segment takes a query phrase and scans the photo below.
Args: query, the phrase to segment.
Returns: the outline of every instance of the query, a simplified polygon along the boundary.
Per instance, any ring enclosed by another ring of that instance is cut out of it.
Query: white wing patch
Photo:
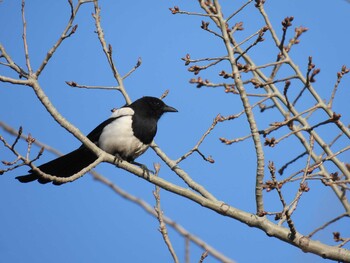
[[[135,112],[130,108],[121,108],[113,113],[111,117],[117,118],[109,124],[103,129],[98,142],[99,147],[105,151],[109,153],[114,155],[118,153],[124,158],[130,158],[134,159],[146,151],[149,146],[144,144],[138,139],[134,135],[132,128],[132,116]]]

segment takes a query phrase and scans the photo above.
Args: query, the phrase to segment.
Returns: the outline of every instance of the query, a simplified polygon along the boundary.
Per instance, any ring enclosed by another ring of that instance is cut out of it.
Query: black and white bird
[[[166,112],[178,112],[175,108],[167,105],[160,99],[153,97],[142,97],[131,104],[114,111],[110,118],[103,122],[87,135],[87,138],[97,145],[101,149],[111,154],[119,157],[129,162],[134,162],[134,160],[146,151],[156,134],[157,130],[157,123],[161,116]],[[65,155],[44,164],[38,167],[42,172],[59,177],[69,177],[80,171],[95,161],[98,157],[83,144],[77,149]],[[31,182],[36,180],[40,183],[44,184],[51,181],[42,178],[35,172],[31,169],[28,175],[19,176],[15,178],[24,183]],[[52,182],[55,184],[60,184],[62,183]]]

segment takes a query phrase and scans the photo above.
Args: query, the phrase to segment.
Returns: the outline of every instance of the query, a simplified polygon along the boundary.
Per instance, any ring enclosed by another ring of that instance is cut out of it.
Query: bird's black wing
[[[87,138],[94,143],[97,144],[99,140],[101,134],[104,128],[108,125],[115,120],[124,116],[130,116],[134,114],[134,111],[130,108],[126,106],[125,106],[115,111],[117,112],[113,113],[111,117],[103,122],[99,125],[87,135]]]

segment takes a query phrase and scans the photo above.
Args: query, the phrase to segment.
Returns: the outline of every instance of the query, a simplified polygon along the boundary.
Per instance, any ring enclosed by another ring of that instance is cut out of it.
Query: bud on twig
[[[283,31],[286,31],[288,27],[289,27],[293,24],[291,23],[294,19],[294,18],[292,15],[291,17],[287,17],[282,21]]]
[[[208,30],[209,22],[202,21],[201,28],[204,30]]]
[[[169,8],[169,10],[170,10],[172,14],[176,14],[180,11],[178,6],[174,6],[173,8]]]

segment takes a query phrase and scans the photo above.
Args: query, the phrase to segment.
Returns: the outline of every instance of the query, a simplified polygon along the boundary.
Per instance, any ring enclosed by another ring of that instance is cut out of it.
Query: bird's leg
[[[139,163],[135,161],[131,161],[130,163],[138,166],[143,170],[143,175],[147,177],[148,179],[150,176],[150,172],[152,173],[156,173],[153,171],[148,169],[148,167],[146,165]]]

